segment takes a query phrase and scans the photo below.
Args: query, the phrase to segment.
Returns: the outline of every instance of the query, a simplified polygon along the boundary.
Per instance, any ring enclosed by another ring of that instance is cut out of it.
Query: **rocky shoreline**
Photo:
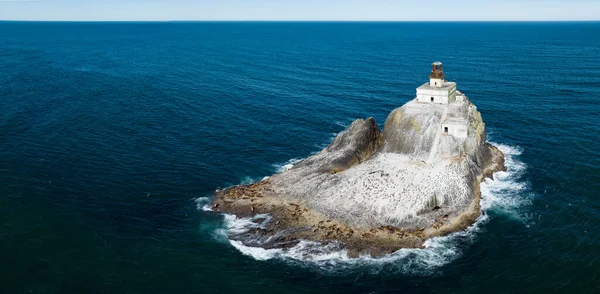
[[[342,249],[348,250],[349,257],[357,257],[361,255],[379,256],[392,253],[402,248],[421,248],[426,240],[433,237],[445,235],[465,229],[474,223],[481,214],[480,205],[481,194],[479,184],[487,178],[491,178],[496,171],[505,171],[503,154],[494,146],[488,145],[495,158],[477,178],[474,184],[474,198],[468,209],[453,217],[443,213],[435,213],[441,209],[434,207],[430,213],[430,218],[434,224],[428,227],[406,227],[382,226],[367,228],[350,225],[338,220],[329,218],[300,204],[288,201],[276,194],[270,187],[271,182],[268,178],[262,181],[248,185],[230,187],[217,193],[212,206],[213,211],[231,214],[241,218],[264,214],[272,215],[272,220],[263,228],[254,229],[243,234],[229,236],[234,240],[238,240],[250,246],[257,246],[268,249],[275,248],[286,248],[296,245],[301,239],[325,243],[338,242]]]
[[[217,192],[212,203],[212,211],[232,214],[240,218],[251,218],[262,225],[242,233],[229,234],[230,239],[240,241],[247,246],[267,248],[286,248],[294,246],[302,240],[319,242],[324,245],[334,243],[341,249],[346,249],[350,258],[364,255],[379,256],[391,253],[403,248],[421,248],[427,239],[463,230],[473,224],[480,215],[480,183],[498,171],[505,171],[504,156],[499,149],[486,142],[485,126],[476,107],[466,99],[449,105],[422,104],[413,100],[391,112],[382,133],[373,119],[357,120],[346,130],[339,134],[327,148],[297,164],[291,169],[253,184],[236,186]],[[458,138],[440,131],[440,125],[448,116],[468,122],[468,137]]]

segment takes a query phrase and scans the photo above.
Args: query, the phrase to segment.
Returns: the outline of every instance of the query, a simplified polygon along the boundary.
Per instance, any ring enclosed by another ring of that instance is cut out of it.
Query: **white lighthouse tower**
[[[432,64],[431,73],[429,76],[430,81],[417,88],[417,101],[425,103],[448,104],[454,102],[456,98],[456,83],[446,81],[441,62],[437,61]]]

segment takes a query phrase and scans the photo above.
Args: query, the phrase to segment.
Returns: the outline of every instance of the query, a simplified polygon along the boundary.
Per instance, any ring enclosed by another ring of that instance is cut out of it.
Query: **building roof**
[[[450,82],[444,81],[443,85],[440,87],[432,87],[429,82],[426,83],[418,87],[417,90],[447,90],[453,87],[456,87],[456,83],[454,82]]]

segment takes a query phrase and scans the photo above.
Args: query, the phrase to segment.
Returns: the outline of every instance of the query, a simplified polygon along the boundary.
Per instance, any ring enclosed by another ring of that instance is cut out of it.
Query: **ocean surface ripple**
[[[5,293],[183,293],[192,292],[273,293],[506,292],[600,292],[600,234],[600,151],[598,147],[600,103],[600,22],[524,23],[193,23],[70,23],[0,22],[0,253],[0,282]],[[442,60],[447,76],[476,104],[487,126],[489,139],[507,155],[508,170],[483,183],[482,217],[469,230],[429,241],[425,249],[402,250],[382,258],[347,259],[335,246],[324,247],[306,242],[288,250],[264,250],[230,242],[227,236],[247,229],[253,222],[210,212],[209,202],[215,191],[233,185],[250,183],[282,171],[324,147],[355,119],[373,116],[381,127],[389,112],[414,97],[415,88],[426,80],[431,62]]]

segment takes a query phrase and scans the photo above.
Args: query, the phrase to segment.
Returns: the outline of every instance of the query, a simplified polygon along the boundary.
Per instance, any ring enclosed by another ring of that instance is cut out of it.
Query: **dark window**
[[[434,82],[434,85],[437,85],[437,82]]]
[[[434,102],[434,97],[431,97],[431,102]]]
[[[447,133],[448,133],[448,127],[444,127],[444,132]]]

